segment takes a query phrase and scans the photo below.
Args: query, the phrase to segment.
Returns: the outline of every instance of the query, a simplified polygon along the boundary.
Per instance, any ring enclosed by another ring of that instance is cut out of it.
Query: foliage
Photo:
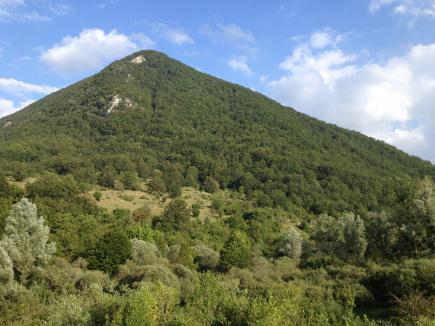
[[[55,244],[48,242],[49,232],[49,228],[45,225],[43,217],[38,217],[36,205],[24,198],[12,207],[10,214],[6,219],[5,231],[0,243],[4,255],[6,253],[13,265],[16,276],[24,285],[28,279],[37,269],[46,265],[50,258],[55,251]],[[7,261],[7,257],[4,256],[2,260]]]
[[[250,262],[251,258],[251,245],[247,236],[243,233],[239,231],[236,231],[231,234],[229,238],[225,243],[220,253],[220,265],[224,270],[228,270],[232,267],[237,267],[244,268],[248,266]]]
[[[302,251],[302,239],[298,232],[292,228],[279,238],[275,244],[276,248],[276,254],[278,257],[282,256],[286,256],[298,261],[301,255]]]
[[[108,231],[108,232],[101,237],[87,256],[89,263],[89,267],[92,269],[98,269],[114,275],[117,270],[119,265],[123,264],[131,256],[132,246],[126,233],[119,229]]]
[[[367,245],[364,222],[361,218],[352,214],[345,214],[336,219],[326,215],[322,215],[315,221],[312,236],[319,244],[320,248],[329,254],[334,254],[344,259],[355,260],[361,260],[364,256]]]
[[[161,283],[142,283],[137,290],[124,299],[114,318],[112,325],[126,326],[133,325],[165,325],[170,321],[177,302],[177,291]]]
[[[161,218],[159,221],[164,229],[169,230],[174,230],[176,231],[185,230],[188,226],[190,218],[190,214],[186,204],[184,200],[180,199],[176,199],[169,203],[165,209]]]
[[[0,127],[9,121],[8,128],[0,128],[0,237],[20,240],[0,243],[0,325],[36,325],[358,325],[433,324],[435,218],[434,165],[409,156],[382,142],[315,120],[242,87],[208,76],[154,51],[144,51],[115,62],[98,74],[57,92],[0,121]],[[126,192],[121,196],[132,209],[115,208],[112,212],[103,208],[98,189],[103,187]],[[110,114],[107,109],[115,94],[124,99]],[[140,207],[132,191],[140,191],[149,204]],[[24,195],[32,199],[45,219],[38,218],[34,205],[19,199]],[[147,59],[137,66],[129,61],[141,54]],[[11,216],[22,221],[11,234]],[[48,237],[56,243],[56,255],[52,254]],[[27,206],[27,214],[16,209]]]

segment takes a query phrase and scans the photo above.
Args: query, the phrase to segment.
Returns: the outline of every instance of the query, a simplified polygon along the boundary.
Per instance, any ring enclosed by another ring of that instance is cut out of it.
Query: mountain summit
[[[425,175],[435,176],[435,167],[429,163],[408,155],[391,146],[358,133],[340,128],[309,117],[246,88],[209,76],[155,51],[141,51],[113,63],[97,74],[50,95],[14,114],[0,120],[0,168],[19,179],[48,169],[61,174],[73,174],[79,181],[96,183],[108,169],[117,173],[125,171],[137,172],[146,179],[154,169],[170,171],[175,169],[185,175],[192,172],[197,182],[202,183],[209,177],[216,179],[221,187],[242,191],[261,206],[279,206],[291,202],[315,213],[354,210],[362,211],[382,205],[382,190],[392,177],[421,177]]]

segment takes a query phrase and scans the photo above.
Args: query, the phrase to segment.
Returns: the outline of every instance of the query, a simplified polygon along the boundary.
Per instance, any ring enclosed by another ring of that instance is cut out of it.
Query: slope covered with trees
[[[257,93],[198,72],[158,52],[144,51],[114,63],[98,74],[49,96],[19,112],[0,121],[0,167],[20,178],[47,170],[62,174],[72,174],[79,181],[111,185],[120,173],[137,172],[141,178],[148,178],[155,168],[168,174],[179,172],[194,182],[204,183],[207,177],[213,177],[222,187],[243,191],[249,198],[253,198],[262,206],[286,206],[288,201],[317,213],[382,207],[383,187],[389,178],[435,176],[435,167],[429,163],[407,155],[390,146],[357,133],[326,124],[287,108]],[[130,61],[141,54],[146,59],[138,65]]]
[[[98,74],[53,94],[0,121],[0,294],[0,324],[39,325],[380,325],[406,324],[431,325],[435,317],[435,205],[434,166],[383,143],[354,132],[324,123],[284,107],[262,95],[201,73],[157,52],[143,51],[116,62]],[[135,209],[103,208],[111,193]],[[137,206],[138,198],[151,198],[159,207]]]

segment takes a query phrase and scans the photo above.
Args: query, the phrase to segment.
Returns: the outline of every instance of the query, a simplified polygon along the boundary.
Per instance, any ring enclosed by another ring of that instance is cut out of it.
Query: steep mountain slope
[[[264,96],[245,88],[211,77],[155,51],[142,51],[113,63],[101,72],[78,83],[59,91],[0,121],[0,168],[19,178],[51,169],[60,174],[72,174],[80,181],[97,182],[107,169],[116,173],[135,170],[146,179],[155,168],[168,172],[178,170],[185,176],[191,173],[201,183],[210,175],[224,187],[243,191],[260,206],[286,206],[291,202],[315,213],[354,210],[358,212],[388,206],[384,194],[392,177],[419,178],[425,175],[435,176],[435,167],[429,163],[408,155],[380,141],[317,120],[280,105]]]

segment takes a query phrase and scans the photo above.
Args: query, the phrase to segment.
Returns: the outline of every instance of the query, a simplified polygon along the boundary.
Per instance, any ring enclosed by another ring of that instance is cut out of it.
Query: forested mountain
[[[156,168],[165,170],[178,163],[184,175],[190,169],[197,169],[199,181],[203,182],[208,175],[215,178],[223,187],[238,190],[242,188],[249,198],[254,196],[261,206],[277,205],[286,198],[316,213],[379,207],[382,203],[382,186],[389,177],[412,177],[435,176],[435,167],[429,163],[407,155],[384,143],[347,130],[323,123],[279,104],[253,91],[206,75],[184,65],[158,52],[146,51],[134,54],[109,66],[98,74],[53,94],[15,114],[0,120],[0,165],[4,171],[12,171],[20,177],[47,170],[62,174],[73,174],[77,180],[88,182],[107,169],[138,171],[143,177]],[[141,57],[145,60],[130,61]]]
[[[5,298],[0,305],[0,323],[37,323],[111,325],[171,324],[176,325],[220,325],[347,324],[431,323],[434,317],[435,265],[434,255],[435,227],[435,166],[375,139],[309,117],[246,88],[209,76],[155,51],[142,51],[115,62],[97,74],[53,94],[0,121],[0,260],[0,295]],[[33,240],[41,245],[29,252]],[[38,225],[36,237],[31,225]],[[27,239],[23,246],[15,239]],[[45,219],[38,219],[37,208]]]

